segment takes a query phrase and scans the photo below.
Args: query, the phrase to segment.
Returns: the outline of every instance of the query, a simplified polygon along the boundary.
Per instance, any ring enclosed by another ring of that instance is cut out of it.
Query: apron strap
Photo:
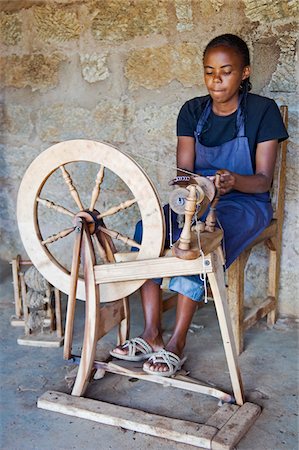
[[[197,124],[196,130],[194,133],[196,140],[199,140],[212,109],[212,100],[210,96],[209,97]],[[246,94],[242,93],[239,97],[238,102],[238,106],[236,122],[236,126],[235,137],[241,137],[245,136],[245,119],[243,111],[241,105]]]

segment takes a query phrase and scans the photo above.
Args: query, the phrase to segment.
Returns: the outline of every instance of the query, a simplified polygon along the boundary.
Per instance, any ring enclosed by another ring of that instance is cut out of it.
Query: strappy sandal
[[[160,371],[152,370],[148,368],[143,365],[143,370],[147,373],[154,375],[160,376],[169,377],[175,374],[179,370],[180,370],[187,358],[186,357],[180,358],[175,354],[171,352],[164,349],[159,350],[161,351],[156,352],[148,359],[147,363],[160,364],[165,364],[168,366],[168,370],[164,371]]]
[[[140,337],[136,337],[125,341],[125,343],[120,348],[124,350],[128,349],[128,354],[123,354],[115,352],[114,350],[110,351],[110,355],[118,359],[130,361],[134,362],[138,361],[142,361],[152,356],[154,352],[152,348],[144,339]]]

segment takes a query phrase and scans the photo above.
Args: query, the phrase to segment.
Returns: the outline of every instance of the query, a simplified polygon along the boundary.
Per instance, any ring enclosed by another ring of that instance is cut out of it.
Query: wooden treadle
[[[96,400],[73,396],[53,391],[49,391],[40,396],[37,404],[39,408],[93,421],[126,429],[199,447],[214,450],[229,450],[233,449],[261,413],[261,408],[255,404],[246,403],[242,406],[224,404],[203,424],[151,414],[139,410],[111,404]]]
[[[142,368],[142,363],[138,362],[133,363],[125,361],[109,362],[95,360],[93,366],[95,369],[101,369],[111,373],[134,378],[155,383],[160,384],[166,387],[171,387],[178,388],[196,393],[208,395],[227,403],[235,403],[235,400],[233,396],[210,385],[200,380],[191,377],[183,370],[181,370],[171,377],[163,377],[145,373]],[[72,355],[73,362],[78,363],[81,361],[79,356]]]

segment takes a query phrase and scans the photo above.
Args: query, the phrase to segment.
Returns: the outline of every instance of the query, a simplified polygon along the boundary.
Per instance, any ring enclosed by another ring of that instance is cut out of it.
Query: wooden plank
[[[250,309],[250,310],[246,315],[244,321],[244,330],[245,330],[249,328],[266,315],[270,312],[274,310],[275,310],[276,305],[275,298],[273,297],[267,297],[261,304],[254,307]]]
[[[39,334],[41,335],[26,335],[22,336],[17,339],[17,343],[20,345],[29,346],[40,347],[57,348],[62,346],[64,341],[64,337],[57,337],[57,336],[53,334],[54,335]]]
[[[97,284],[104,283],[137,280],[148,280],[146,279],[184,275],[189,275],[203,273],[203,258],[198,258],[194,260],[185,260],[174,257],[160,257],[162,258],[157,258],[145,260],[143,265],[140,261],[134,261],[94,266],[94,271],[96,282]],[[205,257],[205,272],[211,272],[211,261],[209,255]]]
[[[234,449],[236,445],[246,433],[255,421],[261,412],[261,407],[252,403],[246,402],[227,422],[218,432],[212,439],[212,450],[230,450]]]
[[[29,314],[27,305],[26,304],[26,297],[27,291],[25,282],[24,278],[24,274],[23,272],[19,272],[19,275],[21,290],[22,306],[24,321],[25,334],[28,335],[30,331],[28,325]]]
[[[10,322],[11,326],[18,327],[24,327],[25,323],[24,319],[23,318],[19,318],[15,316],[12,316],[10,320]]]
[[[207,420],[206,425],[212,426],[220,430],[228,421],[239,409],[240,407],[236,405],[226,403],[221,406],[211,417]]]
[[[15,313],[17,318],[22,318],[22,304],[21,293],[19,276],[20,264],[20,256],[18,255],[16,259],[13,259],[11,263],[12,267],[13,283],[14,292],[15,306]]]
[[[185,444],[203,448],[210,449],[212,439],[217,432],[216,428],[202,424],[150,414],[136,409],[119,406],[95,400],[76,397],[62,393],[52,391],[48,391],[39,398],[37,405],[40,408],[80,418],[91,420],[96,422],[119,427],[153,436],[160,437]]]
[[[63,335],[62,316],[61,309],[61,293],[58,289],[54,287],[55,307],[55,313],[56,329],[57,335],[58,337],[62,337]]]
[[[127,365],[125,361],[120,361],[117,363],[112,362],[94,361],[94,367],[98,369],[102,369],[108,372],[129,377],[131,377],[160,384],[166,387],[173,387],[214,397],[224,402],[231,402],[233,398],[230,394],[226,393],[207,384],[202,384],[202,382],[189,376],[181,375],[179,371],[174,377],[164,377],[147,374],[142,370],[142,366],[138,366],[138,363]],[[80,358],[74,356],[75,360]]]

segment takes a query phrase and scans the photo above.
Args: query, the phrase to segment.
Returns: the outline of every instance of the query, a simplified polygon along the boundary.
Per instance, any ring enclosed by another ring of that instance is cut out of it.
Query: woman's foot
[[[146,338],[144,334],[139,337],[130,339],[126,341],[123,345],[120,345],[110,352],[111,355],[117,358],[126,360],[135,361],[141,361],[147,359],[151,356],[157,351],[164,348],[164,344],[161,336],[159,335],[154,337],[147,335]]]
[[[180,357],[175,353],[165,349],[163,349],[157,352],[156,352],[150,357],[148,361],[143,364],[143,370],[148,373],[152,375],[156,375],[160,376],[169,377],[173,376],[176,372],[180,370],[184,363],[187,357]]]
[[[182,348],[176,345],[167,344],[165,351],[177,357],[178,361],[173,360],[172,362],[166,359],[166,361],[164,356],[156,358],[154,354],[150,359],[143,364],[143,369],[148,373],[153,373],[153,374],[157,372],[159,374],[164,373],[170,376],[169,373],[170,369],[169,364],[176,365],[180,366],[174,371],[176,371],[181,367],[182,363],[179,362],[186,358],[182,358],[183,346]]]

